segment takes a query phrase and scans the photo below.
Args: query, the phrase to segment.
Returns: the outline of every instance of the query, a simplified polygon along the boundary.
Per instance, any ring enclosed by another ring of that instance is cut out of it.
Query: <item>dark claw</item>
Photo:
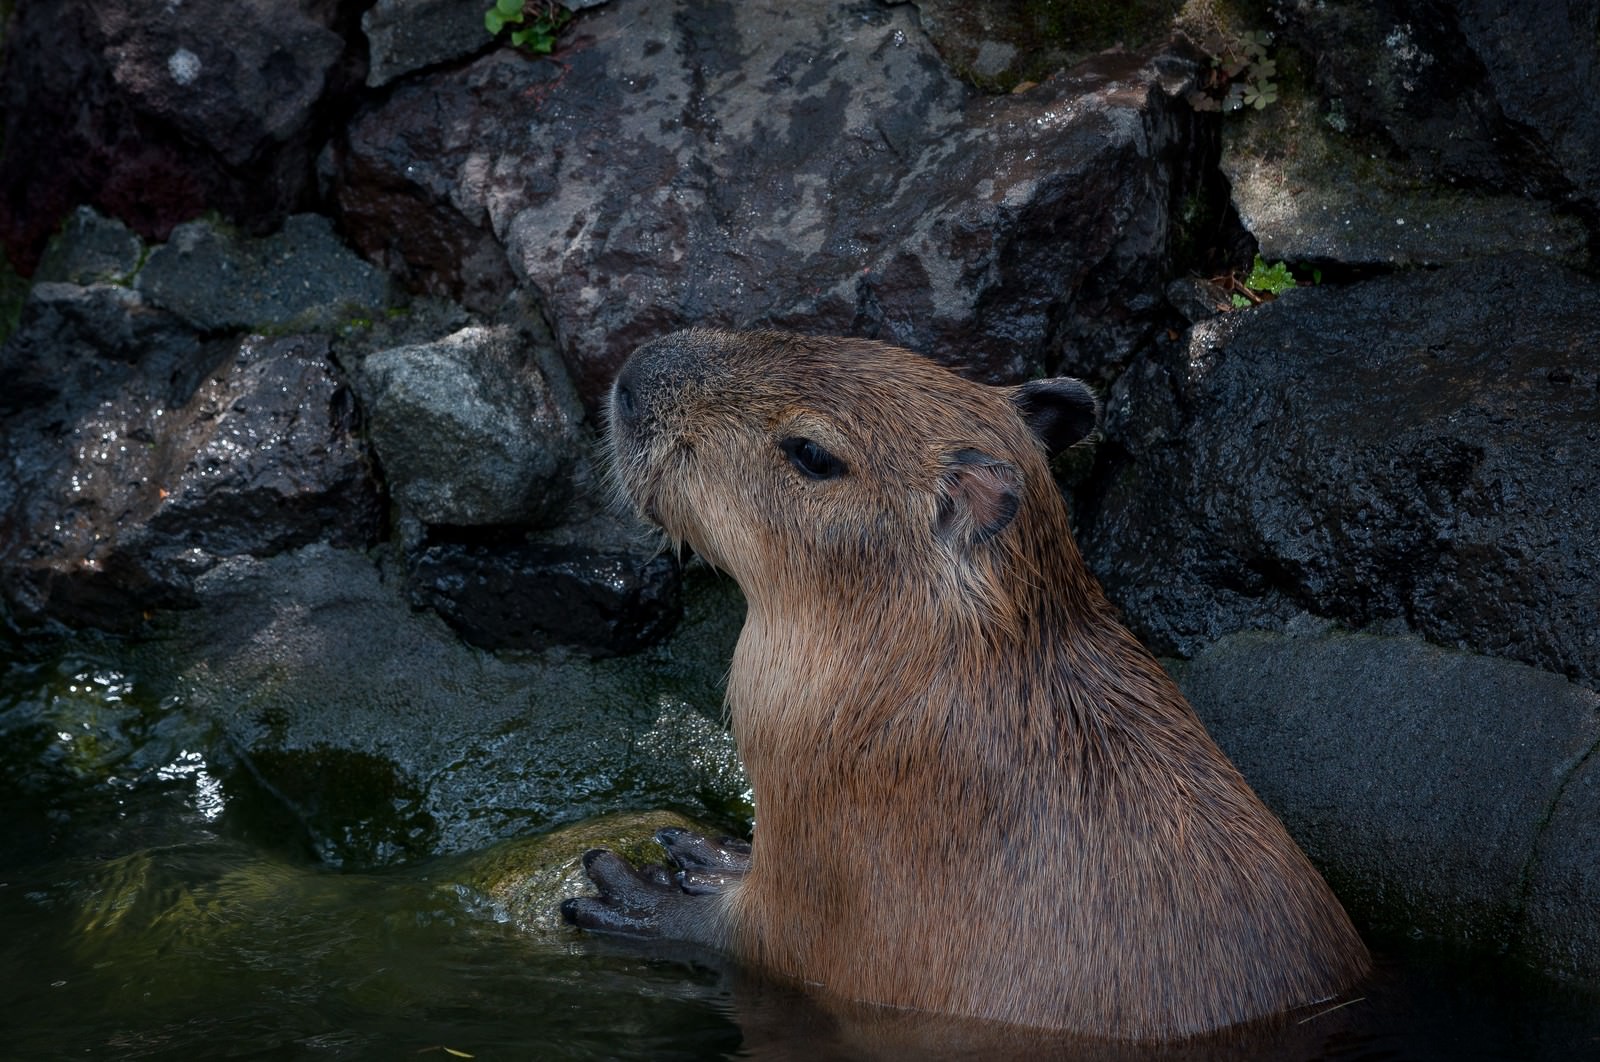
[[[620,857],[605,849],[594,849],[585,853],[582,860],[585,871],[598,890],[598,896],[571,898],[561,904],[561,914],[570,923],[589,930],[639,937],[659,936],[662,909],[685,895],[673,876],[665,867],[655,864],[637,870]]]
[[[655,839],[663,846],[671,863],[686,872],[707,872],[701,877],[705,881],[719,877],[726,883],[747,873],[750,867],[751,847],[749,843],[726,837],[714,842],[703,836],[681,828],[667,827],[657,831]]]

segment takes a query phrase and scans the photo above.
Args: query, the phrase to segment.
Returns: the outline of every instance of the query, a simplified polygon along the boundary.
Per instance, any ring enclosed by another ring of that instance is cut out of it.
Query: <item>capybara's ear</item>
[[[976,544],[997,535],[1014,520],[1020,504],[1021,479],[1017,469],[1010,463],[974,449],[964,449],[949,455],[941,480],[935,531],[947,541],[964,545]]]
[[[1052,457],[1086,438],[1097,427],[1100,411],[1098,399],[1088,385],[1076,378],[1061,377],[1035,380],[1007,389],[1007,395],[1024,421],[1043,442]]]

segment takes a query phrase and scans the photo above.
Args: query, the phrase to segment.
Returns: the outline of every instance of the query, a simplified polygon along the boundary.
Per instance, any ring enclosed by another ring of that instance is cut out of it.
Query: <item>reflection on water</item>
[[[1389,943],[1390,958],[1357,1003],[1330,1014],[1300,1016],[1245,1036],[1159,1049],[1094,1045],[880,1009],[853,1007],[739,974],[706,957],[639,950],[566,932],[532,933],[504,920],[474,887],[473,856],[414,863],[374,873],[335,873],[319,866],[308,846],[288,842],[221,777],[195,743],[195,727],[172,700],[144,701],[125,674],[89,660],[10,667],[0,694],[0,968],[5,986],[0,1055],[7,1058],[324,1058],[526,1059],[988,1059],[1058,1057],[1097,1062],[1275,1059],[1398,1060],[1600,1058],[1600,997],[1497,966]],[[664,716],[650,734],[678,749],[674,728],[702,725],[697,716]]]
[[[1057,1057],[1104,1062],[1209,1059],[1479,1059],[1595,1057],[1600,1048],[1600,1009],[1592,996],[1488,968],[1411,954],[1406,964],[1386,964],[1360,1001],[1339,1011],[1226,1040],[1159,1049],[1097,1046],[1051,1039],[1021,1030],[967,1025],[904,1012],[852,1007],[739,975],[712,962],[575,936],[528,934],[496,920],[458,886],[463,863],[448,860],[374,875],[334,874],[262,857],[237,843],[211,838],[116,858],[63,861],[0,874],[0,952],[7,975],[6,1056],[154,1058],[293,1057],[308,1053],[337,1058],[454,1057],[445,1048],[483,1058],[987,1059]]]

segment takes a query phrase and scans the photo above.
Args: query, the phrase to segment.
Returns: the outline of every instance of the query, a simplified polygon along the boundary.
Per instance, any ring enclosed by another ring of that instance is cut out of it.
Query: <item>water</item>
[[[0,1056],[11,1058],[208,1059],[212,1058],[455,1059],[951,1058],[1468,1060],[1600,1058],[1600,996],[1499,964],[1408,941],[1378,940],[1382,966],[1358,1003],[1243,1040],[1156,1050],[1098,1047],[848,1006],[740,975],[707,956],[648,951],[564,932],[529,933],[472,887],[478,866],[472,853],[337,873],[268,827],[258,793],[230,782],[194,747],[205,722],[140,687],[113,652],[82,648],[10,665],[0,686],[0,789],[6,829],[0,835]]]

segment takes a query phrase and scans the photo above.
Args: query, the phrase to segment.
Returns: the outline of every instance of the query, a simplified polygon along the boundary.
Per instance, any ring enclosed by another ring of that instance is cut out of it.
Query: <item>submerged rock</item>
[[[690,323],[760,325],[875,336],[923,351],[984,379],[1015,379],[1066,359],[1078,372],[1109,373],[1165,312],[1161,292],[1176,178],[1166,160],[1188,144],[1196,118],[1181,97],[1193,67],[1177,59],[1109,54],[1017,97],[975,98],[941,62],[910,7],[761,3],[691,7],[617,2],[583,14],[569,30],[559,64],[499,50],[458,69],[410,79],[352,122],[338,156],[340,210],[356,245],[413,283],[473,302],[505,286],[504,261],[541,296],[580,391],[592,403],[631,348],[674,327]]]
[[[1402,620],[1432,641],[1522,661],[1600,687],[1600,484],[1600,368],[1592,357],[1600,314],[1600,284],[1538,258],[1508,257],[1334,288],[1303,288],[1258,308],[1201,322],[1165,354],[1128,372],[1109,398],[1099,493],[1081,510],[1084,554],[1136,630],[1159,651],[1189,655],[1228,630],[1276,626],[1303,609],[1356,626],[1383,619]]]
[[[716,579],[696,582],[685,624],[674,640],[629,658],[597,660],[563,652],[491,655],[466,645],[437,616],[408,606],[398,579],[385,577],[366,554],[319,545],[269,558],[232,557],[197,580],[198,610],[174,614],[145,652],[146,669],[178,690],[185,710],[213,721],[228,763],[225,782],[280,810],[266,836],[299,835],[324,863],[354,869],[473,849],[596,815],[647,807],[674,807],[733,825],[748,817],[747,784],[721,717],[721,681],[742,614],[736,591]]]

